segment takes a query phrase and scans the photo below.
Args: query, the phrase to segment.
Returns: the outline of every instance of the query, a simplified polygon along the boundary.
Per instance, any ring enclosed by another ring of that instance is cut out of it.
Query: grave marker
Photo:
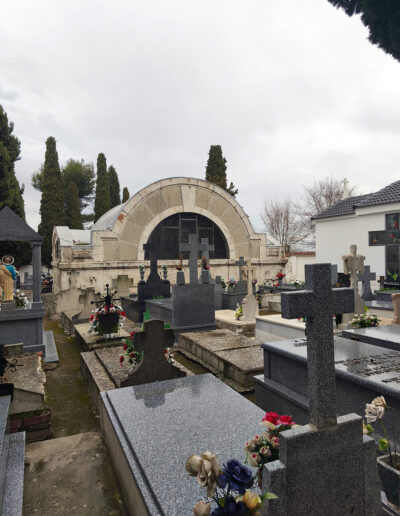
[[[332,327],[332,315],[338,313],[348,313],[354,310],[354,298],[353,289],[349,288],[331,289],[331,272],[329,264],[305,265],[305,291],[282,293],[281,297],[282,311],[282,318],[290,319],[306,317],[306,330],[308,346],[308,366],[310,409],[310,423],[320,428],[336,424],[336,396],[334,354],[334,343]]]
[[[357,254],[357,245],[350,245],[350,254],[342,256],[344,271],[345,274],[350,274],[350,287],[354,289],[354,309],[355,313],[360,314],[364,312],[364,307],[365,305],[360,296],[358,292],[358,273],[364,273],[364,266],[365,256]],[[351,317],[347,316],[346,320],[350,320]]]
[[[366,301],[374,300],[374,296],[371,290],[370,281],[372,280],[376,280],[376,273],[371,273],[370,266],[364,266],[364,272],[357,275],[358,281],[362,281],[362,285],[361,298]]]

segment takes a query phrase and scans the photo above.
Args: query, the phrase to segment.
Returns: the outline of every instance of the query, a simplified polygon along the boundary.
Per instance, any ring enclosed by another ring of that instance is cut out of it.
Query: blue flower
[[[229,481],[231,490],[237,491],[241,494],[245,493],[246,489],[252,487],[253,483],[253,478],[251,470],[239,461],[235,459],[230,459],[223,467],[223,474],[219,477],[218,481],[218,485],[223,489]]]

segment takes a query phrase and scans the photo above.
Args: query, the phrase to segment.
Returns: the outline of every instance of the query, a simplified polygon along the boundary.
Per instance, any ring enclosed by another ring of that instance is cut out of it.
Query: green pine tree
[[[227,178],[226,171],[227,167],[226,165],[227,161],[222,154],[222,149],[220,145],[210,145],[209,156],[206,167],[206,180],[215,184],[222,188],[234,197],[237,195],[238,191],[232,182],[230,184],[227,188]]]
[[[49,137],[46,141],[46,147],[45,160],[43,168],[42,192],[40,208],[41,220],[38,231],[44,238],[42,248],[42,260],[48,267],[51,263],[52,255],[52,239],[53,227],[65,224],[64,201],[64,191],[62,187],[62,177],[60,169],[56,147],[56,141],[54,137]]]
[[[97,176],[96,185],[95,204],[94,208],[95,222],[104,214],[109,210],[111,206],[110,197],[110,192],[109,177],[107,171],[106,159],[104,153],[99,153],[97,160]]]
[[[124,203],[129,200],[130,197],[129,192],[127,187],[125,187],[123,188],[122,203]]]
[[[13,123],[8,121],[8,116],[0,104],[0,210],[6,205],[25,221],[25,212],[23,196],[24,186],[21,187],[15,174],[14,163],[20,159],[20,151],[21,147],[19,139],[12,134],[14,129]],[[14,256],[16,265],[22,265],[28,263],[31,259],[31,251],[28,243],[18,242],[0,242],[0,258],[5,254],[10,254]]]
[[[71,181],[68,186],[66,194],[65,212],[66,218],[66,224],[69,228],[74,229],[83,229],[82,219],[80,207],[79,191],[75,183]]]
[[[121,204],[120,193],[120,186],[118,176],[114,166],[111,165],[108,170],[109,177],[110,191],[110,206],[111,208],[120,204]]]
[[[387,53],[393,56],[396,60],[400,61],[400,4],[399,0],[327,0],[333,5],[344,10],[347,15],[351,16],[360,14],[362,23],[369,29],[369,41],[376,45]]]

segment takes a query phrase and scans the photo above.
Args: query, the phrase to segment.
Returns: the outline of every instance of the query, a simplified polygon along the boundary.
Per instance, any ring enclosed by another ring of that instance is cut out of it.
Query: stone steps
[[[8,413],[11,400],[9,396],[0,397],[0,512],[1,516],[18,516],[22,515],[23,490],[24,470],[25,444],[25,432],[21,432],[13,434],[5,434],[8,430]]]

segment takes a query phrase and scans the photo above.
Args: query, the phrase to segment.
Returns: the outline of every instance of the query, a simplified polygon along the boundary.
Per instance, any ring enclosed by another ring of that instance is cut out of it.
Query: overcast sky
[[[28,222],[35,228],[39,221],[40,194],[30,186],[30,176],[44,161],[45,141],[48,136],[56,137],[60,164],[71,158],[95,162],[100,151],[106,155],[107,163],[115,165],[122,187],[127,186],[131,195],[151,182],[172,176],[204,177],[210,144],[221,144],[228,167],[228,181],[232,180],[239,189],[238,199],[257,230],[263,229],[260,216],[265,199],[302,196],[302,186],[322,177],[346,178],[363,193],[371,192],[399,179],[400,151],[400,64],[367,41],[367,31],[357,18],[350,18],[324,0],[168,0],[78,0],[19,0],[2,3],[0,22],[0,102],[15,125],[14,133],[22,142],[22,159],[16,165],[17,179],[25,184],[25,205]]]

